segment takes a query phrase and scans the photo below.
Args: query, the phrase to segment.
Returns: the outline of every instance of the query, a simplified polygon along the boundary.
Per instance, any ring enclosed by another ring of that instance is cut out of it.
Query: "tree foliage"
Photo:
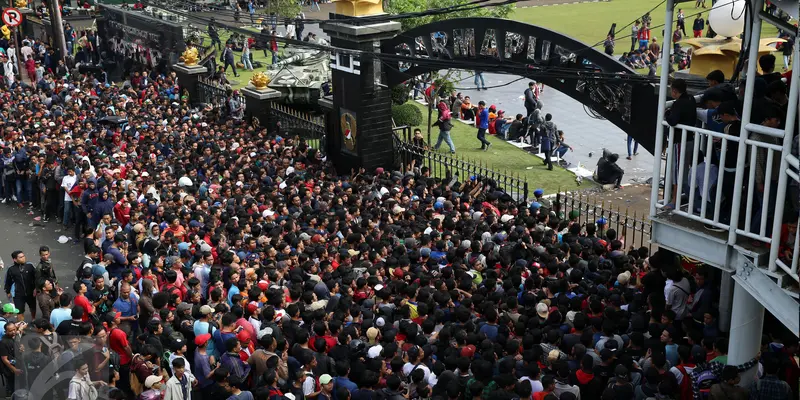
[[[491,17],[506,18],[514,8],[512,4],[497,6],[486,6],[479,8],[461,11],[457,11],[434,15],[404,19],[400,20],[404,31],[426,24],[448,19],[472,17]],[[420,12],[469,4],[472,0],[389,0],[386,9],[387,13],[396,14]]]
[[[267,15],[273,12],[280,18],[295,18],[299,15],[302,10],[302,8],[297,0],[268,0],[266,10],[265,10]]]

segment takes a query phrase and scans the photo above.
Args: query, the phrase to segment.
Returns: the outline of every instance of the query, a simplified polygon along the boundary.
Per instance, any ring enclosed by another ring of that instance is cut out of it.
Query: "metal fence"
[[[208,79],[200,79],[197,84],[198,103],[204,103],[213,105],[216,108],[225,108],[228,95],[228,89],[225,87],[217,84]]]
[[[572,210],[578,211],[578,222],[582,223],[589,222],[594,222],[603,217],[606,221],[606,229],[613,229],[618,233],[618,237],[624,238],[625,249],[632,247],[636,248],[645,247],[652,250],[651,236],[652,228],[650,221],[646,220],[647,216],[646,212],[638,213],[634,210],[632,215],[628,209],[623,210],[619,207],[615,210],[607,208],[604,201],[598,202],[598,198],[579,192],[569,192],[556,194],[556,212],[561,211],[566,219]]]
[[[410,127],[399,127],[394,129],[395,137],[395,148],[401,170],[404,172],[418,168],[426,167],[430,169],[432,176],[448,180],[456,176],[462,181],[473,177],[493,180],[499,189],[503,190],[516,200],[527,201],[529,186],[528,182],[518,174],[497,171],[490,168],[479,160],[475,161],[466,159],[461,156],[457,156],[445,153],[439,153],[417,145],[413,144],[411,131]]]
[[[272,121],[277,127],[279,132],[289,135],[303,137],[311,147],[321,150],[325,150],[326,124],[325,117],[321,115],[316,115],[310,112],[296,110],[286,105],[275,103],[270,103],[269,108],[269,114]]]

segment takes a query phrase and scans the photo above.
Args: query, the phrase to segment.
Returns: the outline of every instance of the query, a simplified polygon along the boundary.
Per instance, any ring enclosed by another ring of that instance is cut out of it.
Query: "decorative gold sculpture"
[[[694,38],[685,40],[681,42],[689,45],[693,47],[693,53],[691,61],[691,67],[689,72],[693,75],[704,77],[710,72],[716,70],[720,70],[724,73],[726,77],[733,75],[739,56],[741,50],[742,42],[740,38],[726,38],[719,35],[714,38]],[[776,38],[766,38],[760,40],[758,52],[759,57],[776,51],[775,47],[770,46],[776,43],[781,43],[786,41],[784,39]],[[758,73],[763,73],[759,67]]]
[[[265,73],[261,72],[256,72],[253,76],[249,82],[257,89],[261,90],[266,88],[270,81],[270,79]]]
[[[342,15],[358,17],[382,14],[385,12],[382,7],[383,3],[383,0],[332,0],[336,5],[336,13]]]
[[[199,59],[198,55],[198,51],[196,47],[186,48],[181,57],[181,61],[187,66],[193,66],[197,65]]]
[[[16,8],[27,8],[28,6],[28,1],[26,0],[15,0],[15,4],[14,2]]]

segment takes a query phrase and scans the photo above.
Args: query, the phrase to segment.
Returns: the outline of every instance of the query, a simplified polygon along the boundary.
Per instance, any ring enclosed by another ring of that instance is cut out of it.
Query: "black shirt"
[[[70,336],[80,335],[80,328],[81,322],[70,319],[71,320],[65,320],[60,323],[56,329],[56,332],[58,335],[63,337]]]
[[[15,360],[15,343],[13,339],[8,336],[4,336],[0,341],[0,360],[4,357],[8,358],[9,362]],[[0,370],[5,374],[11,374],[10,369],[6,365],[6,364],[0,361]]]

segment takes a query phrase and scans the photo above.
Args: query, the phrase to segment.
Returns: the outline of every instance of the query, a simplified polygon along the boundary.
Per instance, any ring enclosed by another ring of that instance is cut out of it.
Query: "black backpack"
[[[93,264],[89,259],[84,259],[81,263],[76,272],[76,282],[82,280],[84,277],[92,275],[92,270]]]

